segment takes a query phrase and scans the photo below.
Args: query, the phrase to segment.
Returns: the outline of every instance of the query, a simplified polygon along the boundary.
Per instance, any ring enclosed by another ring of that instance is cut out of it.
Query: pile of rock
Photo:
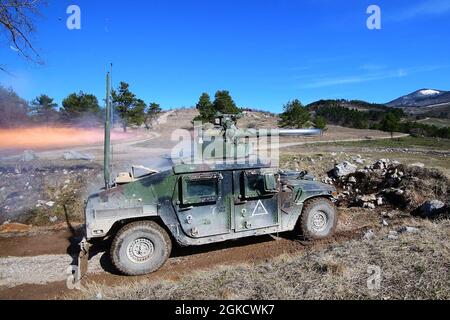
[[[411,211],[416,210],[417,215],[426,218],[444,213],[448,213],[448,206],[443,202],[438,200],[428,201],[424,203],[424,199],[432,199],[438,196],[448,200],[448,190],[449,182],[441,173],[435,170],[429,170],[418,165],[406,167],[397,161],[393,161],[389,159],[379,159],[372,164],[359,169],[357,165],[347,161],[338,164],[328,173],[328,177],[322,180],[325,183],[332,184],[336,186],[340,192],[339,201],[344,204],[372,209],[385,205],[391,205],[393,207]],[[440,185],[440,190],[437,190],[436,185]],[[361,159],[359,156],[355,159]]]

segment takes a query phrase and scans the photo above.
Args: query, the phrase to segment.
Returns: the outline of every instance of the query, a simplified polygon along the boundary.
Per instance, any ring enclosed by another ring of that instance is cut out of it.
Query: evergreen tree
[[[398,131],[400,127],[400,120],[394,113],[390,112],[388,112],[385,116],[381,123],[381,128],[383,131],[390,132],[391,134],[391,138],[393,138],[394,132]]]
[[[200,114],[193,120],[196,121],[201,121],[206,123],[209,122],[213,122],[215,117],[216,112],[208,94],[207,93],[203,93],[200,97],[198,103],[196,104],[196,108],[199,112]]]
[[[230,94],[229,91],[223,90],[221,91],[217,91],[215,95],[215,99],[213,103],[214,110],[223,114],[237,114],[241,112],[241,110],[237,107]]]
[[[76,120],[82,117],[87,116],[93,116],[97,119],[100,115],[101,110],[97,99],[94,95],[81,92],[77,93],[73,93],[63,100],[62,105],[61,113],[66,121],[71,121]]]
[[[287,103],[283,108],[283,112],[280,116],[281,119],[279,123],[280,127],[297,128],[302,128],[310,124],[311,118],[309,111],[302,105],[300,101],[296,99],[296,100]]]
[[[31,103],[31,116],[37,120],[37,121],[48,122],[56,120],[57,116],[58,116],[57,111],[57,105],[54,101],[54,99],[44,94],[42,94],[35,98]]]
[[[115,110],[120,118],[124,132],[126,132],[128,127],[131,125],[135,125],[139,126],[143,124],[145,120],[145,108],[146,106],[143,100],[137,98],[135,94],[131,92],[129,88],[129,84],[125,82],[120,82],[118,89],[112,91],[112,100]]]
[[[323,130],[321,131],[325,131],[327,130],[327,126],[326,119],[324,117],[320,116],[316,116],[315,120],[314,121],[314,126],[318,129]]]
[[[154,122],[161,112],[162,111],[159,104],[152,102],[154,103],[150,103],[145,113],[145,120],[144,122],[147,129],[153,128],[152,127]]]
[[[133,125],[140,126],[145,123],[145,117],[146,103],[141,99],[136,99],[134,103],[134,107],[130,110],[130,113],[129,124]]]

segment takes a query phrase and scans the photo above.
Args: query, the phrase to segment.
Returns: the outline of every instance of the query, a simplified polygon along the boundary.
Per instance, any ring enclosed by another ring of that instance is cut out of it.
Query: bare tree
[[[19,126],[27,123],[28,119],[27,112],[28,114],[29,108],[28,103],[23,99],[18,96],[12,89],[6,89],[0,85],[0,128],[11,128]]]
[[[42,64],[39,54],[33,45],[30,39],[31,34],[35,32],[34,22],[34,18],[40,15],[39,8],[47,2],[44,0],[0,0],[0,35],[6,37],[8,44],[12,50],[16,51],[27,60]],[[0,69],[4,71],[6,70],[0,65]]]

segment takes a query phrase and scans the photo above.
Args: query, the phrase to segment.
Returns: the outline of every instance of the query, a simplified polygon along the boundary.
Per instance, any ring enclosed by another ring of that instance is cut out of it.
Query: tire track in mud
[[[293,254],[312,249],[319,249],[334,243],[338,243],[361,237],[363,232],[373,226],[369,225],[352,230],[341,231],[330,239],[313,242],[305,242],[291,234],[285,234],[281,237],[263,236],[198,247],[182,248],[175,246],[171,257],[161,269],[149,275],[136,277],[125,277],[116,273],[109,260],[108,252],[101,249],[90,259],[89,272],[83,280],[81,284],[92,283],[103,284],[111,286],[146,280],[151,281],[165,279],[175,281],[192,272],[209,269],[216,266],[237,264],[241,263],[252,264],[260,262],[286,254]],[[65,272],[70,265],[71,259],[69,254],[63,254],[62,250],[72,248],[68,238],[66,242],[62,241],[54,248],[59,254],[36,256],[27,255],[25,250],[25,257],[0,258],[0,267],[4,270],[0,285],[0,299],[54,299],[70,296],[71,292],[66,285],[67,274]],[[12,239],[0,239],[0,257],[5,257],[4,252],[14,253],[14,249],[3,250],[3,242],[8,243]],[[16,247],[23,241],[28,242],[23,237],[14,241]],[[14,271],[25,272],[25,277],[14,275]],[[54,273],[46,276],[41,274],[50,272],[49,269]],[[43,253],[42,248],[35,248]],[[20,253],[20,248],[15,250]],[[4,284],[9,281],[8,285]]]

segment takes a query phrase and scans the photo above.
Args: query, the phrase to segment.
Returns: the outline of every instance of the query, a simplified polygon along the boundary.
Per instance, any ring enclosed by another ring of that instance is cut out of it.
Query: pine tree
[[[118,90],[112,90],[112,101],[115,109],[117,113],[120,118],[124,132],[126,132],[128,127],[131,125],[135,125],[139,126],[143,124],[145,120],[145,114],[144,116],[146,106],[143,100],[137,98],[135,94],[131,92],[129,88],[129,84],[125,82],[120,82]]]
[[[283,112],[280,116],[281,119],[279,123],[280,127],[295,128],[302,128],[310,124],[311,118],[309,111],[302,105],[300,101],[296,99],[296,100],[287,103],[283,108]]]
[[[159,104],[152,102],[154,103],[150,103],[145,113],[145,119],[144,123],[147,129],[153,128],[152,127],[154,122],[161,112],[162,111],[160,106]]]
[[[223,114],[237,114],[241,112],[241,110],[237,107],[230,94],[228,90],[223,90],[221,91],[217,91],[215,95],[215,99],[213,103],[214,109],[217,112],[219,112]]]
[[[196,108],[199,112],[200,114],[193,120],[196,121],[201,121],[206,123],[209,122],[213,122],[215,117],[215,113],[214,107],[210,99],[210,97],[207,93],[203,93],[200,97],[198,103],[196,104]]]
[[[130,115],[129,119],[129,123],[132,125],[141,126],[145,121],[145,115],[146,103],[141,99],[136,99],[133,107],[130,111],[129,115]]]
[[[31,103],[31,116],[35,119],[40,122],[45,122],[47,123],[51,121],[56,120],[57,116],[57,105],[54,101],[54,99],[44,94],[42,94],[35,98]]]
[[[320,116],[316,116],[315,120],[314,121],[314,126],[318,129],[322,130],[322,135],[324,130],[325,131],[327,130],[327,126],[326,119],[324,117]]]
[[[100,114],[100,107],[97,99],[94,95],[81,92],[77,93],[73,93],[64,99],[62,103],[61,113],[65,120],[69,121],[73,121],[85,116],[90,116],[96,118],[98,118]]]
[[[381,128],[383,131],[390,132],[391,136],[392,139],[394,135],[394,132],[398,130],[400,126],[400,119],[393,113],[392,112],[388,112],[385,116],[381,123]]]

